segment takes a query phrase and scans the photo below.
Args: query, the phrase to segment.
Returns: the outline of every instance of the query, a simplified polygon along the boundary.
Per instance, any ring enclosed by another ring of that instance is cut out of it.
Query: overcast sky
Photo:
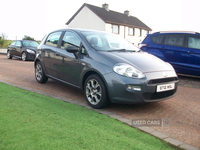
[[[109,9],[115,11],[122,13],[126,10],[130,10],[130,15],[138,18],[153,30],[153,32],[160,31],[183,30],[200,32],[200,25],[199,12],[200,0],[118,0],[120,1],[112,0],[50,0],[0,0],[0,34],[4,33],[9,37],[7,38],[13,40],[18,39],[22,39],[26,35],[33,37],[37,40],[41,40],[48,32],[59,29],[66,28],[65,24],[84,3],[86,3],[100,7],[105,3],[109,4]]]

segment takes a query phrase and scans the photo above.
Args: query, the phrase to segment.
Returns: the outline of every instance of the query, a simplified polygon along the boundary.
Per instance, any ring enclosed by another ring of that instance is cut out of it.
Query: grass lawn
[[[144,150],[146,149],[151,150],[156,150],[179,149],[154,137],[122,123],[114,119],[91,110],[72,104],[38,94],[24,90],[19,89],[2,83],[0,83],[0,149],[3,150],[27,150],[31,149],[35,150],[48,149],[55,149],[59,150],[64,149],[70,150],[87,149],[92,149],[99,150],[97,149],[110,150],[115,149],[124,150],[139,149]]]

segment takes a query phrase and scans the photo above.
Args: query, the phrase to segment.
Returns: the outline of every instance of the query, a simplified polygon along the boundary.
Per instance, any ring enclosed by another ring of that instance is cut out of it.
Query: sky
[[[26,35],[32,37],[37,40],[42,40],[43,37],[50,32],[59,29],[68,28],[65,24],[75,13],[84,3],[86,3],[100,7],[105,3],[109,4],[109,9],[115,11],[122,13],[126,10],[130,10],[130,15],[138,18],[153,30],[152,32],[163,31],[173,31],[175,30],[200,32],[200,25],[199,12],[200,0],[118,0],[120,1],[112,0],[48,0],[0,0],[0,34],[5,34],[9,40],[18,40],[22,39]]]

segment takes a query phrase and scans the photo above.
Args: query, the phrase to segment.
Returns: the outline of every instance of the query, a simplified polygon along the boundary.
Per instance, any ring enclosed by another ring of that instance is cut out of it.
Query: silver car
[[[126,104],[137,103],[154,102],[169,98],[176,93],[178,85],[178,78],[172,66],[171,65],[152,55],[142,51],[127,41],[117,35],[104,32],[87,30],[73,29],[64,29],[51,32],[46,36],[38,47],[35,60],[35,74],[36,80],[40,83],[45,83],[50,78],[69,84],[83,90],[88,104],[94,108],[102,108],[108,106],[109,102],[118,103],[128,103]]]

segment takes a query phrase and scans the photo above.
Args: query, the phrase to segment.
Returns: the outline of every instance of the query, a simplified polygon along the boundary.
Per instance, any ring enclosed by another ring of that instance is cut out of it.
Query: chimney
[[[123,12],[125,13],[123,14],[127,14],[125,15],[129,16],[129,11],[127,10]]]
[[[107,3],[103,4],[102,3],[102,8],[105,8],[108,12],[109,10],[109,4],[105,4]]]

